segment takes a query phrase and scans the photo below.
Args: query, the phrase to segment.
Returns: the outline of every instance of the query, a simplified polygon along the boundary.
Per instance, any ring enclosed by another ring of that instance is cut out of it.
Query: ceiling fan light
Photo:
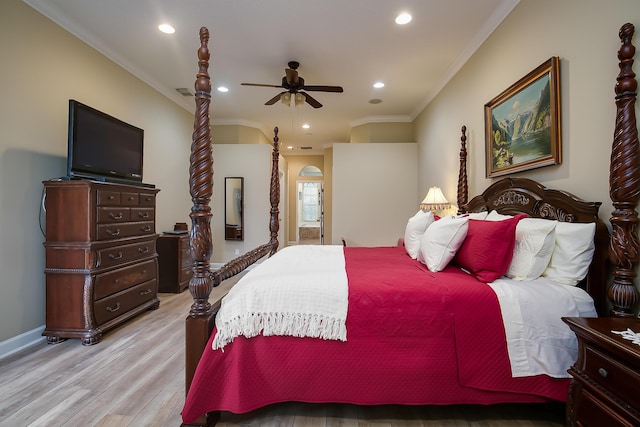
[[[291,94],[287,92],[281,95],[280,99],[282,103],[288,106],[290,105],[291,98]]]
[[[294,99],[295,102],[295,106],[303,105],[306,99],[305,95],[300,93],[296,93]]]

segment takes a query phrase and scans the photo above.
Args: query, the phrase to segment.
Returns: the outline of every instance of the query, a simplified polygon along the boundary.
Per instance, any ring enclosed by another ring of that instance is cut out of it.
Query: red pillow
[[[505,274],[512,260],[515,243],[515,234],[517,222],[528,215],[520,214],[512,218],[500,221],[475,220],[469,219],[467,236],[454,259],[455,263],[466,270],[478,280],[487,283],[491,282]]]

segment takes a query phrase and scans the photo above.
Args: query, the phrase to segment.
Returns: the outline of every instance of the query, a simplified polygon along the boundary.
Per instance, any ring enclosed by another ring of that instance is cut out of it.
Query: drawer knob
[[[109,256],[110,259],[114,260],[118,260],[124,257],[122,252],[118,252],[117,254],[110,253]]]
[[[598,371],[599,375],[603,378],[607,378],[608,374],[607,370],[603,368],[599,368]]]
[[[147,212],[138,212],[138,216],[141,218],[147,218],[149,217],[149,213]]]
[[[139,293],[141,296],[150,294],[151,292],[152,294],[152,290],[151,289],[147,289],[143,291],[139,291],[141,292]]]
[[[120,212],[119,211],[117,215],[112,212],[109,213],[109,218],[116,220],[122,219],[123,218],[123,214]]]
[[[120,235],[121,231],[120,229],[110,230],[112,229],[106,229],[105,232],[108,235],[112,236],[116,236]]]
[[[144,254],[149,253],[149,248],[145,246],[146,247],[142,247],[138,248],[138,252]]]
[[[116,197],[113,195],[109,195],[108,198],[108,200],[112,200]]]
[[[110,312],[115,312],[119,310],[120,308],[120,304],[119,302],[113,307],[106,306],[106,310]]]
[[[141,227],[141,231],[145,232],[149,232],[153,229],[149,226],[145,226],[147,227]]]

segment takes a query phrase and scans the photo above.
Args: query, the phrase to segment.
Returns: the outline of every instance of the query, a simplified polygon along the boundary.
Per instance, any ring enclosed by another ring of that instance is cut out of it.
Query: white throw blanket
[[[343,246],[302,245],[286,247],[247,273],[222,300],[221,307],[216,317],[217,332],[213,342],[213,349],[222,349],[236,337],[242,335],[248,338],[256,336],[261,333],[266,336],[273,335],[283,335],[299,337],[310,337],[346,341],[346,321],[348,302],[348,289]]]
[[[559,285],[548,279],[541,277],[531,281],[522,281],[500,278],[489,284],[497,295],[501,309],[504,324],[511,367],[513,377],[519,377],[543,374],[556,378],[571,378],[567,371],[576,360],[578,353],[577,337],[560,317],[597,317],[592,298],[582,289],[566,285]]]

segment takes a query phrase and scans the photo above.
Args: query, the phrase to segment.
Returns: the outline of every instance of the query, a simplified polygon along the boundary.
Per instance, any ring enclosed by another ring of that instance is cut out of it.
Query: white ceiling
[[[212,124],[240,124],[261,128],[270,138],[274,125],[280,128],[280,140],[286,145],[314,147],[303,154],[315,153],[334,142],[348,142],[351,126],[369,122],[410,121],[419,113],[517,4],[517,0],[171,0],[23,0],[36,9],[189,111],[194,110],[194,99],[177,94],[175,88],[187,88],[193,92],[199,43],[199,27],[206,26],[210,32],[211,65],[209,70],[214,91],[210,115]],[[310,92],[324,106],[317,110],[306,104],[300,107],[288,107],[280,103],[268,107],[263,104],[282,90],[277,88],[240,86],[241,82],[279,84],[290,60],[300,61],[299,73],[308,85],[341,85],[345,93]],[[402,27],[394,23],[395,16],[404,10],[413,14],[413,21]],[[169,23],[177,29],[175,34],[167,35],[156,30],[160,23]],[[385,88],[375,90],[372,86],[378,79],[385,82]],[[231,89],[225,94],[214,90],[219,84]],[[306,122],[312,127],[306,131],[300,127]],[[371,99],[380,99],[381,103],[371,104]]]

